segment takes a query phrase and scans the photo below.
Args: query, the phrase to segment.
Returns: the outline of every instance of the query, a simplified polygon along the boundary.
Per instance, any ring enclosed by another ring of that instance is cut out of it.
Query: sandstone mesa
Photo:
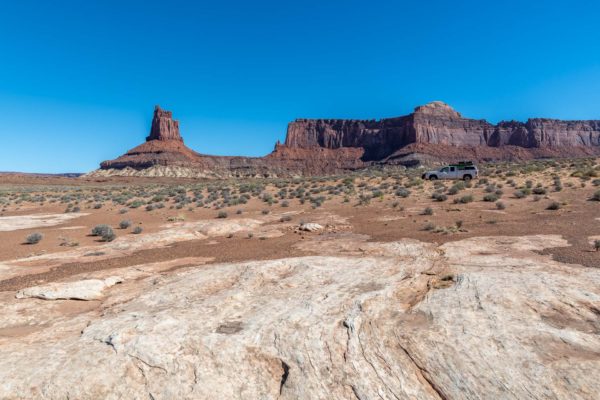
[[[102,162],[100,170],[94,171],[91,176],[175,176],[200,178],[209,177],[232,177],[314,175],[345,172],[375,165],[395,165],[412,166],[429,161],[456,161],[462,159],[471,159],[481,161],[514,161],[538,158],[600,156],[600,120],[565,121],[556,119],[534,118],[525,122],[503,121],[495,125],[486,121],[466,118],[443,102],[437,101],[415,108],[414,112],[405,116],[375,120],[315,119],[297,119],[289,124],[285,142],[276,144],[273,152],[263,157],[210,156],[195,152],[185,145],[179,131],[179,123],[172,118],[172,113],[156,106],[150,132],[145,142],[116,159]]]

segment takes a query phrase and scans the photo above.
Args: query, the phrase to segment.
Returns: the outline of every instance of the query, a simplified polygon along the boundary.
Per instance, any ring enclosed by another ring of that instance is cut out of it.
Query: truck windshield
[[[440,172],[448,172],[449,168],[447,167],[445,167],[441,169]]]

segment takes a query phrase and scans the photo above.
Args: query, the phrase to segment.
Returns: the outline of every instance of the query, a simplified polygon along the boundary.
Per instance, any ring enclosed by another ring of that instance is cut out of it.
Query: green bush
[[[521,199],[527,196],[527,194],[522,190],[518,190],[514,192],[514,197]]]
[[[546,209],[549,210],[557,210],[561,208],[561,204],[558,202],[554,201],[549,204]]]
[[[409,197],[411,192],[408,189],[404,188],[400,188],[395,192],[396,196],[398,196],[404,198],[405,198]]]
[[[432,194],[432,199],[436,200],[434,201],[442,202],[447,200],[447,196],[445,194],[436,192]]]
[[[430,207],[428,207],[423,210],[422,215],[433,215],[433,213],[434,213],[432,208]]]
[[[474,199],[472,195],[466,195],[459,198],[454,199],[454,203],[460,203],[464,204],[472,202]]]
[[[37,233],[33,233],[27,236],[25,240],[25,243],[30,244],[36,244],[40,242],[43,238],[43,235],[40,233],[35,232]]]
[[[488,194],[487,194],[483,197],[483,201],[488,202],[495,202],[498,200],[498,196],[494,194],[490,193]]]
[[[217,216],[217,218],[222,218],[220,219],[226,218],[228,217],[228,213],[225,211],[220,211]]]
[[[99,224],[101,225],[97,225],[92,229],[91,234],[93,236],[103,236],[104,233],[110,231],[112,231],[111,227],[105,224]]]
[[[122,220],[119,224],[120,229],[125,229],[129,228],[132,224],[133,223],[129,220]]]

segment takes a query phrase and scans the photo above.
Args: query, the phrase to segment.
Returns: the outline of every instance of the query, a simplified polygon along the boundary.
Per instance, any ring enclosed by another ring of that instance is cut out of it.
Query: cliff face
[[[531,149],[559,149],[565,147],[600,147],[600,121],[566,121],[547,119],[530,119],[526,123],[511,121],[493,125],[486,121],[463,118],[460,114],[442,102],[433,102],[416,108],[413,114],[402,117],[377,120],[333,120],[323,119],[309,120],[305,119],[297,120],[289,124],[285,146],[292,148],[310,148],[321,147],[332,149],[347,147],[359,147],[364,149],[363,161],[381,160],[401,148],[413,143],[462,147],[487,146],[491,147],[516,146]]]

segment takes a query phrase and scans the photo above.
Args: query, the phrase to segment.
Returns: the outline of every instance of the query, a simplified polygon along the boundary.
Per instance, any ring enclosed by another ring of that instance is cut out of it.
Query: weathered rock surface
[[[68,312],[36,299],[13,299],[0,316],[0,332],[16,332],[15,320],[28,324],[24,335],[0,336],[0,398],[213,399],[350,399],[470,399],[474,398],[519,399],[526,398],[593,399],[600,390],[600,318],[600,270],[561,264],[534,252],[545,247],[568,245],[559,236],[472,238],[437,246],[411,240],[382,244],[361,241],[361,256],[346,256],[346,250],[329,248],[333,255],[230,264],[214,264],[141,279],[110,288],[99,310]],[[46,311],[25,317],[27,308]]]
[[[93,279],[70,282],[58,283],[53,283],[42,286],[37,286],[24,289],[17,292],[16,298],[20,299],[29,298],[36,298],[46,300],[57,300],[61,299],[82,300],[97,300],[103,297],[103,290],[122,282],[122,278],[114,276],[102,280],[98,279]]]
[[[4,216],[0,217],[0,231],[10,231],[40,227],[55,226],[66,222],[72,219],[78,218],[89,214],[85,213],[66,213],[64,214],[36,214],[12,216]]]
[[[313,223],[304,223],[299,226],[299,228],[300,230],[310,232],[316,232],[322,230],[323,230],[323,226],[319,225],[321,224]]]
[[[399,164],[408,166],[425,161],[453,161],[466,158],[483,161],[500,160],[519,160],[544,157],[572,157],[600,155],[600,120],[564,121],[552,119],[530,119],[526,122],[506,121],[493,125],[486,121],[465,118],[445,103],[437,101],[416,108],[412,114],[400,117],[377,120],[299,119],[289,124],[285,144],[277,143],[273,152],[263,158],[210,156],[197,153],[185,146],[179,132],[178,121],[172,120],[172,113],[156,107],[150,133],[145,142],[115,160],[102,162],[100,171],[93,172],[90,176],[162,176],[222,178],[235,177],[314,175],[354,170],[377,164]]]

